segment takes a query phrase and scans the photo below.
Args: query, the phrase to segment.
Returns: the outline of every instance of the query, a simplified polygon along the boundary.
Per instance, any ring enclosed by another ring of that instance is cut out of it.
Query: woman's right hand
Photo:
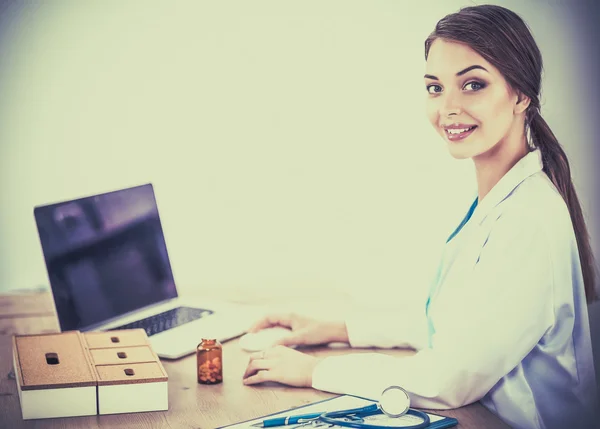
[[[316,345],[327,344],[333,342],[343,342],[348,343],[348,336],[345,323],[344,321],[321,321],[313,318],[292,313],[283,313],[281,314],[271,314],[264,317],[252,325],[248,331],[250,333],[254,333],[264,329],[275,327],[282,327],[290,329],[290,334],[277,341],[276,345],[292,346],[293,345]]]

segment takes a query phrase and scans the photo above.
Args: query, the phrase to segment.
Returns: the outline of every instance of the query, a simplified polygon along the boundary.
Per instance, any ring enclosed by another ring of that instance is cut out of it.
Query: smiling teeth
[[[467,131],[471,129],[472,128],[468,128],[464,129],[447,129],[447,132],[451,134],[459,134]]]

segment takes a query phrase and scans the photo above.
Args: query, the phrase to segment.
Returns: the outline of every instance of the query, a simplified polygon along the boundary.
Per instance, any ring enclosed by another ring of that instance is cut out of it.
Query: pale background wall
[[[180,289],[243,289],[258,294],[314,293],[317,288],[360,295],[367,289],[375,296],[391,295],[391,302],[421,298],[436,261],[436,250],[464,214],[476,189],[471,162],[453,160],[425,118],[424,60],[423,41],[440,18],[472,1],[407,1],[258,0],[248,1],[107,2],[52,1],[37,3],[3,2],[0,28],[0,291],[48,286],[32,211],[34,206],[153,181],[176,279]],[[597,62],[589,62],[594,39],[585,30],[583,3],[566,1],[496,1],[522,14],[532,28],[544,56],[546,69],[542,112],[570,156],[574,177],[598,251],[597,229],[592,221],[599,207],[594,190],[594,148],[599,143],[590,118],[598,118],[598,104],[590,91],[596,90]]]

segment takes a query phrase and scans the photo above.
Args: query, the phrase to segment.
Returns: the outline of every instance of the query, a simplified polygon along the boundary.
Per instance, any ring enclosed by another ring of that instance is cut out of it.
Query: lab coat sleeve
[[[443,302],[439,302],[431,348],[426,348],[409,357],[395,357],[379,353],[358,353],[327,357],[318,364],[313,373],[312,386],[317,389],[336,393],[356,395],[377,400],[384,389],[391,385],[398,385],[409,391],[412,406],[435,409],[456,408],[479,400],[504,376],[516,367],[535,346],[554,321],[552,306],[553,278],[548,239],[534,218],[527,222],[521,217],[514,222],[506,215],[497,220],[468,281]]]
[[[380,348],[389,348],[398,347],[420,349],[426,346],[428,338],[428,329],[425,311],[425,301],[412,305],[403,305],[401,309],[393,310],[372,310],[361,312],[357,311],[346,317],[345,322],[350,346],[357,348],[375,347]]]

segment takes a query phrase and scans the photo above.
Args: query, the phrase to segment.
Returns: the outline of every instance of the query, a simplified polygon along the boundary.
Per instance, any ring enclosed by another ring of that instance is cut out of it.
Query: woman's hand
[[[274,344],[287,346],[298,345],[315,345],[326,344],[332,342],[349,342],[345,322],[343,321],[320,321],[316,319],[292,313],[284,314],[271,314],[256,322],[247,332],[253,333],[261,330],[277,326],[287,328],[291,330],[290,334],[279,340]]]
[[[276,346],[261,352],[253,353],[250,357],[249,363],[243,377],[243,384],[250,385],[270,381],[297,387],[312,387],[312,376],[314,369],[322,358],[317,358],[284,346]]]

